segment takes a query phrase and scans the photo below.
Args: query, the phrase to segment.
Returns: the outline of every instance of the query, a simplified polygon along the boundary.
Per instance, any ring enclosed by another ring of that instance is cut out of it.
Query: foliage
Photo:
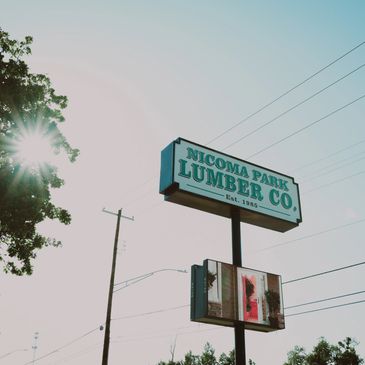
[[[177,362],[171,361],[167,362],[161,361],[156,365],[235,365],[235,354],[234,350],[230,351],[228,355],[223,353],[217,358],[215,355],[215,351],[213,347],[208,343],[204,347],[204,352],[200,355],[195,355],[190,351],[185,354],[184,360],[178,361]],[[247,363],[250,365],[255,365],[255,363],[251,360]]]
[[[216,280],[217,274],[215,274],[211,272],[208,269],[207,275],[208,289],[212,288],[214,281]]]
[[[245,280],[246,296],[246,309],[248,312],[251,311],[251,310],[250,298],[254,292],[254,285],[246,276]]]
[[[311,353],[307,354],[304,348],[296,346],[293,350],[288,353],[288,358],[284,365],[360,365],[364,363],[364,360],[360,358],[356,352],[355,347],[358,343],[349,337],[346,337],[344,341],[340,341],[337,345],[331,345],[324,338],[320,338],[319,342],[313,349]]]
[[[272,290],[267,290],[269,291],[265,291],[265,296],[269,306],[269,311],[271,316],[275,316],[280,310],[280,294]]]
[[[358,343],[350,337],[346,337],[343,341],[339,341],[337,345],[330,345],[324,338],[320,338],[318,343],[310,353],[306,353],[305,349],[299,346],[295,346],[294,349],[289,352],[287,360],[283,365],[363,365],[364,360],[360,358],[355,349]],[[235,354],[234,350],[228,354],[223,353],[217,358],[215,355],[215,351],[211,345],[207,342],[201,355],[195,355],[190,351],[185,354],[184,360],[176,362],[171,360],[167,362],[161,361],[156,365],[235,365]],[[248,365],[255,365],[257,364],[250,359],[248,361]]]
[[[61,242],[45,237],[38,233],[36,225],[46,219],[56,219],[65,224],[69,224],[71,220],[70,214],[64,209],[55,206],[51,200],[50,188],[60,188],[64,183],[62,179],[58,177],[56,167],[50,164],[46,164],[41,168],[26,168],[14,157],[15,149],[15,142],[25,133],[29,133],[34,130],[39,130],[52,140],[52,154],[65,153],[71,162],[75,161],[79,151],[71,147],[58,128],[58,124],[64,121],[62,111],[67,105],[67,97],[56,95],[48,76],[30,73],[28,66],[22,58],[30,54],[31,50],[32,37],[27,36],[23,41],[12,40],[0,27],[0,208],[0,261],[5,272],[9,272],[17,275],[32,274],[31,260],[35,258],[38,250],[45,246],[59,246]]]

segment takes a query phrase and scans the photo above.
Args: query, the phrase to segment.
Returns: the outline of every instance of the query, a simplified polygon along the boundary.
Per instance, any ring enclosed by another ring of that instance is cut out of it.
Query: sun
[[[18,139],[15,146],[15,157],[18,162],[25,167],[32,168],[39,168],[43,165],[49,162],[54,154],[52,150],[52,142],[50,137],[38,130],[34,131],[28,131],[23,133]]]

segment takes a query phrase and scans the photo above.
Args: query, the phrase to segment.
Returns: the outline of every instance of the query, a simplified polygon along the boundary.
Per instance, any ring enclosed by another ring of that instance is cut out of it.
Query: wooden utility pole
[[[118,246],[118,241],[120,226],[120,222],[121,218],[125,218],[134,221],[134,217],[128,217],[122,215],[122,209],[119,209],[117,214],[103,209],[103,212],[117,216],[117,222],[114,243],[113,255],[111,272],[109,289],[107,310],[105,326],[104,341],[102,360],[102,365],[108,365],[108,360],[110,340],[110,327],[111,319],[112,305],[114,286],[114,279],[115,275],[116,261]]]

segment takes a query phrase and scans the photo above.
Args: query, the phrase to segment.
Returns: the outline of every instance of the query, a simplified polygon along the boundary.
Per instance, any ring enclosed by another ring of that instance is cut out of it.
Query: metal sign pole
[[[241,267],[242,265],[241,237],[241,230],[240,223],[241,225],[240,217],[240,213],[239,209],[232,209],[231,221],[232,239],[232,257],[233,265]],[[236,365],[246,365],[245,335],[244,323],[236,323],[234,328],[235,336],[235,351]]]

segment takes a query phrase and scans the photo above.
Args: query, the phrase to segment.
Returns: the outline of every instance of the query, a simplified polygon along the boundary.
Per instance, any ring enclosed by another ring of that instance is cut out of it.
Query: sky
[[[364,41],[365,2],[361,1],[201,1],[41,1],[7,1],[1,0],[0,26],[16,39],[33,35],[32,55],[26,59],[33,73],[47,73],[58,94],[68,96],[69,103],[61,129],[72,146],[80,149],[81,153],[75,164],[59,161],[59,173],[66,185],[52,193],[55,202],[70,211],[73,219],[70,227],[48,221],[39,226],[40,232],[62,240],[63,248],[45,248],[37,254],[32,277],[22,277],[0,274],[0,364],[22,365],[34,363],[38,365],[75,364],[100,364],[104,331],[99,330],[105,318],[116,217],[102,212],[103,208],[115,212],[122,207],[124,216],[134,216],[134,221],[122,219],[115,282],[169,268],[114,294],[111,330],[110,364],[154,365],[171,357],[170,351],[175,345],[175,359],[180,359],[190,350],[200,354],[206,342],[210,342],[218,354],[231,351],[235,343],[232,328],[190,322],[190,267],[208,258],[224,262],[232,262],[230,220],[225,218],[167,202],[159,192],[160,151],[178,136],[293,177],[299,185],[303,220],[299,226],[283,234],[248,224],[241,223],[243,266],[280,274],[285,281],[362,262],[365,255],[363,243],[364,213],[365,99],[361,99],[330,116],[322,118],[364,95],[365,67],[361,68],[289,112],[288,110],[361,66],[365,58],[365,45],[361,46],[249,119],[246,118]],[[268,334],[246,330],[246,355],[259,365],[282,364],[288,351],[298,344],[310,351],[322,335],[333,344],[349,336],[359,340],[358,352],[365,358],[364,303],[293,316],[289,314],[365,300],[363,293],[339,299],[286,310],[286,329]],[[354,267],[283,286],[284,304],[288,306],[363,291],[364,265]],[[35,331],[39,333],[35,353],[32,349]],[[186,269],[189,274],[179,273],[175,269]]]

